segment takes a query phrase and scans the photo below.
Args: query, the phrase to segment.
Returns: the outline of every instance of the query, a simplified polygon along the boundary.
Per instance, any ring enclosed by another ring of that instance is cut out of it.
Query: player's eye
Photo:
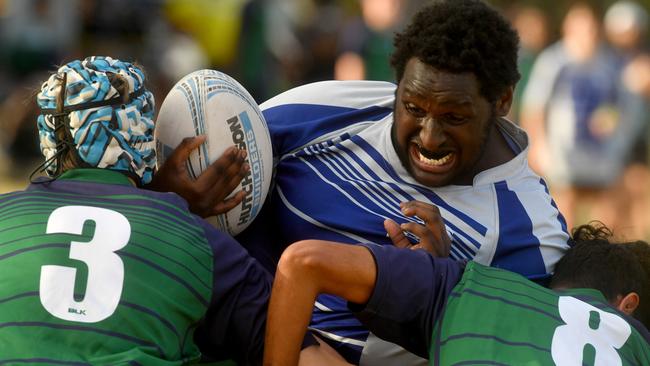
[[[456,114],[453,114],[449,113],[451,114],[446,114],[442,116],[442,120],[446,123],[452,125],[460,125],[466,122],[468,120],[464,117]]]
[[[423,109],[414,104],[409,102],[404,102],[404,107],[408,113],[417,118],[421,118],[426,116],[426,111]]]

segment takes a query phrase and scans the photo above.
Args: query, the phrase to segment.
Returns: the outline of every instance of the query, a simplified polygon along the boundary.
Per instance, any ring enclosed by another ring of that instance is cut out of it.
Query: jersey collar
[[[570,288],[572,289],[553,290],[559,293],[564,294],[571,296],[583,296],[595,299],[595,300],[599,300],[605,303],[609,303],[606,298],[599,290],[588,288]]]
[[[95,168],[77,168],[64,172],[57,180],[69,180],[108,184],[112,184],[128,186],[135,186],[135,184],[125,175],[119,172],[107,169]]]

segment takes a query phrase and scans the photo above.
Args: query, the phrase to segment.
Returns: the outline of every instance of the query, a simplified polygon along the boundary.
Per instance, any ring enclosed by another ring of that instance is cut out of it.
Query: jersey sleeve
[[[393,246],[382,246],[370,244],[361,244],[371,252],[375,260],[377,271],[375,288],[368,302],[364,305],[348,303],[348,306],[368,329],[378,337],[397,344],[420,357],[427,358],[432,333],[452,289],[461,278],[464,267],[463,263],[447,258],[435,258],[427,252],[420,250],[400,249]]]
[[[392,112],[396,85],[387,82],[367,81],[325,81],[304,85],[287,91],[265,102],[260,105],[271,135],[274,157],[278,158],[308,144],[326,140],[339,130],[357,124],[361,126],[378,121]]]
[[[197,330],[195,340],[204,354],[212,358],[219,359],[229,357],[244,365],[254,365],[261,364],[263,353],[263,344],[267,309],[272,283],[272,276],[231,237],[217,230],[204,221],[200,220],[214,256],[212,301],[203,322]]]

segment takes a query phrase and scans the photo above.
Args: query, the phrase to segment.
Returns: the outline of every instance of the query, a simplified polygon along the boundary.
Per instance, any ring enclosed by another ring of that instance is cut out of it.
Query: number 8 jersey
[[[621,314],[611,307],[599,291],[592,289],[572,289],[560,292],[547,289],[534,283],[515,273],[470,262],[464,267],[454,260],[434,258],[424,251],[401,250],[394,247],[362,244],[372,252],[377,264],[377,283],[371,298],[364,308],[350,305],[364,323],[377,336],[396,343],[419,356],[429,358],[430,365],[524,365],[595,366],[650,365],[650,334],[644,326],[633,318]]]
[[[101,169],[76,169],[65,173],[55,182],[33,184],[25,191],[0,195],[0,364],[81,364],[104,365],[126,364],[159,365],[183,364],[200,359],[199,345],[205,353],[218,358],[227,356],[235,358],[242,364],[261,362],[265,314],[271,278],[231,237],[218,231],[188,211],[186,202],[173,193],[158,193],[135,188],[123,174]]]

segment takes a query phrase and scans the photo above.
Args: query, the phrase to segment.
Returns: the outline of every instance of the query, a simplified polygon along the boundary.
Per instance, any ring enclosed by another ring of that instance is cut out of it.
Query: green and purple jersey
[[[104,169],[77,169],[65,173],[53,182],[32,184],[26,190],[0,195],[0,364],[114,365],[118,364],[175,365],[198,361],[203,353],[215,358],[233,357],[244,365],[261,361],[266,309],[272,278],[229,236],[218,231],[188,210],[186,202],[174,193],[161,193],[135,188],[124,175]]]
[[[375,334],[429,360],[431,365],[568,365],[650,365],[650,334],[638,321],[620,313],[610,306],[600,292],[592,289],[575,289],[558,292],[540,286],[515,273],[470,262],[466,265],[450,259],[435,258],[423,251],[402,250],[388,246],[365,245],[372,253],[377,264],[378,273],[375,290],[370,300],[363,308],[350,304],[364,324]]]

